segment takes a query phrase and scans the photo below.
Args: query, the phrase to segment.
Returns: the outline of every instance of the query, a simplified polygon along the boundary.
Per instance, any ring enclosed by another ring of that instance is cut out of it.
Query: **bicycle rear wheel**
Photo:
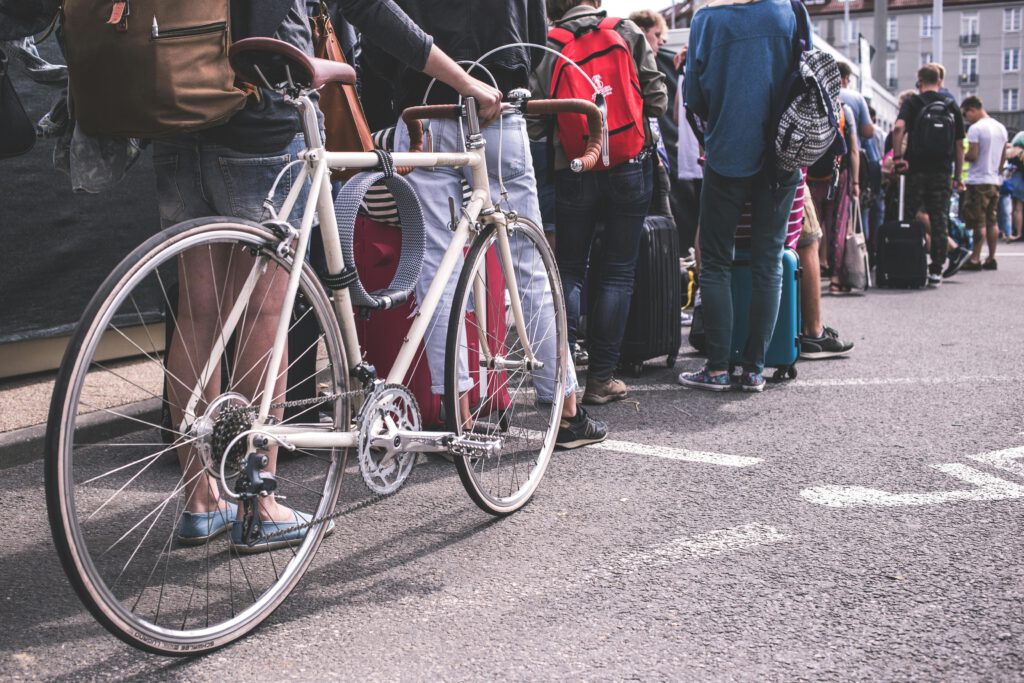
[[[302,538],[275,551],[252,554],[231,542],[234,514],[223,506],[208,522],[222,534],[195,533],[179,528],[185,509],[215,489],[223,502],[229,499],[213,475],[229,442],[249,428],[269,364],[270,350],[286,282],[295,263],[276,254],[277,239],[261,226],[240,219],[214,218],[185,222],[162,231],[126,257],[92,299],[69,344],[55,386],[47,430],[45,480],[51,531],[64,568],[82,602],[105,628],[131,645],[159,654],[182,655],[216,649],[244,635],[268,616],[296,585],[312,559],[326,531],[324,522],[311,526]],[[290,334],[292,346],[279,369],[274,402],[289,394],[292,385],[319,386],[319,392],[344,395],[348,388],[347,366],[339,330],[324,291],[309,267],[304,265],[290,329],[313,329],[303,341]],[[282,453],[276,460],[278,491],[291,508],[319,517],[331,513],[339,495],[346,451],[326,449]],[[282,418],[302,422],[314,429],[348,429],[349,401],[338,398]]]
[[[568,365],[567,332],[563,294],[554,256],[541,229],[529,220],[520,218],[508,226],[512,267],[518,290],[512,293],[502,273],[497,227],[489,226],[476,239],[468,252],[457,286],[449,322],[444,395],[448,430],[485,442],[500,443],[500,450],[485,457],[456,457],[456,463],[462,483],[475,503],[490,514],[508,515],[528,503],[546,471],[555,444],[565,392]],[[522,301],[526,346],[517,329],[510,305],[516,298]],[[525,351],[527,345],[544,367],[530,369]],[[471,413],[466,416],[460,406],[467,397]]]

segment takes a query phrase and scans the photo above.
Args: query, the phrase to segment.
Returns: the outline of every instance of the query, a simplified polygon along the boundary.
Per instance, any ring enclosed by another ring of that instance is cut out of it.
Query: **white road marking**
[[[1019,460],[1024,460],[1024,447],[1017,447],[988,453],[968,456],[973,460],[1011,473],[1024,478],[1024,462],[1019,462]]]
[[[1020,498],[1024,497],[1024,486],[998,478],[965,465],[952,463],[932,465],[937,470],[968,483],[973,484],[976,488],[924,493],[895,493],[867,487],[832,485],[803,489],[800,495],[810,502],[831,507],[894,506],[916,506],[969,501],[990,501]]]
[[[654,446],[618,440],[606,440],[606,441],[588,446],[587,448],[646,456],[651,456],[677,460],[732,467],[746,467],[756,465],[762,462],[762,458],[699,451],[661,446]]]
[[[788,540],[789,536],[782,533],[772,526],[755,523],[712,531],[692,537],[684,537],[656,545],[645,550],[628,554],[616,563],[619,570],[634,571],[638,569],[665,566],[692,559],[706,557],[726,552]]]
[[[915,377],[888,377],[866,378],[826,379],[800,379],[784,382],[781,386],[796,389],[800,388],[875,386],[904,385],[935,385],[973,383],[998,383],[1015,382],[1024,383],[1024,378],[1008,376],[984,376],[974,375],[968,376],[937,378]],[[677,384],[656,384],[640,385],[630,385],[630,393],[663,392],[682,390],[691,391]]]

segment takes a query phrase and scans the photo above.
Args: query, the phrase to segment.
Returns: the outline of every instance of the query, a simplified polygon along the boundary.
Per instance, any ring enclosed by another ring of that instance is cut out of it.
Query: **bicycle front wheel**
[[[279,420],[305,423],[309,429],[348,429],[350,414],[346,394],[349,376],[340,334],[324,290],[308,266],[303,265],[290,326],[290,346],[279,368],[270,369],[270,351],[293,261],[277,254],[278,240],[262,226],[237,219],[213,218],[186,222],[162,231],[126,257],[95,294],[69,344],[55,386],[47,431],[45,481],[51,531],[64,568],[80,599],[103,626],[129,644],[158,654],[181,655],[217,649],[245,634],[267,617],[297,584],[325,534],[326,522],[315,523],[273,551],[258,553],[243,543],[231,496],[221,485],[220,462],[233,439],[243,445],[268,375],[276,376],[274,403],[285,402],[304,387],[302,410],[274,409]],[[279,495],[292,508],[315,518],[331,514],[340,491],[345,451],[326,449],[283,453],[271,453],[270,471],[275,469]]]
[[[508,225],[510,259],[503,263],[497,226],[489,226],[476,239],[468,253],[456,289],[448,331],[445,396],[448,429],[484,448],[455,458],[459,475],[469,495],[480,508],[496,516],[512,513],[527,503],[540,483],[554,448],[567,382],[567,328],[561,284],[554,257],[542,230],[528,219],[520,218]],[[516,283],[514,292],[503,274],[503,264],[511,269]],[[522,319],[517,323],[515,301],[521,302]]]

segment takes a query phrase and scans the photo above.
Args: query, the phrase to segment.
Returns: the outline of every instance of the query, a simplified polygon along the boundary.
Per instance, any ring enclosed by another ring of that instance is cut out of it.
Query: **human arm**
[[[475,97],[477,104],[482,122],[494,121],[500,114],[502,94],[500,90],[471,76],[435,45],[432,45],[428,59],[422,71],[427,75],[433,77],[450,86],[464,97]]]
[[[695,15],[691,28],[685,64],[684,89],[684,101],[687,109],[702,119],[706,119],[708,114],[708,106],[707,99],[701,85],[701,77],[704,61],[700,52],[700,37],[704,22],[699,10]]]
[[[969,141],[968,148],[964,154],[964,159],[966,162],[973,163],[978,160],[980,149],[980,143]]]
[[[965,158],[965,151],[963,142],[966,135],[964,121],[959,107],[953,106],[955,125],[955,159],[953,188],[960,192],[965,191],[965,186],[963,180],[963,169]]]
[[[644,115],[650,117],[660,116],[667,110],[668,102],[668,94],[664,76],[657,65],[654,53],[642,31],[631,21],[625,20],[620,25],[620,33],[631,47],[633,59],[637,67],[637,73],[644,104],[643,111]]]
[[[859,199],[860,195],[860,145],[858,135],[852,133],[850,136],[848,153],[850,161],[849,168],[851,180],[851,193],[854,199]]]
[[[902,173],[906,171],[908,167],[907,163],[903,158],[903,153],[904,147],[903,145],[906,132],[906,125],[904,120],[901,118],[895,122],[892,132],[892,143],[894,166],[894,170],[898,173]]]

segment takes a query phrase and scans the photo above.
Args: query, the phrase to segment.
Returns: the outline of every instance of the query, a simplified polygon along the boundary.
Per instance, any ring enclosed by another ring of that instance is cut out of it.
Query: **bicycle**
[[[111,273],[89,304],[69,344],[54,389],[47,430],[45,480],[51,531],[66,574],[85,606],[106,629],[134,647],[168,656],[208,652],[242,637],[269,616],[296,585],[343,510],[336,509],[350,452],[355,451],[379,477],[380,494],[398,488],[419,453],[451,454],[467,492],[479,507],[494,515],[508,515],[530,501],[550,460],[561,414],[568,364],[564,303],[553,256],[540,227],[492,203],[483,141],[474,103],[417,107],[403,112],[414,150],[396,154],[326,152],[309,94],[330,81],[354,82],[352,68],[310,58],[285,43],[264,38],[235,42],[229,53],[241,75],[281,92],[300,112],[306,143],[297,177],[272,219],[262,224],[226,217],[192,220],[167,228],[137,248]],[[353,296],[370,309],[387,307],[409,296],[406,290],[363,292],[352,259],[344,251],[330,191],[330,169],[390,169],[393,164],[403,168],[468,167],[472,170],[472,197],[461,213],[452,206],[452,240],[391,371],[383,380],[361,358]],[[421,431],[416,400],[401,380],[467,244],[448,327],[444,398],[446,431]],[[178,517],[200,487],[218,487],[219,498],[236,506],[215,511],[233,532],[186,545],[178,536]],[[521,113],[581,112],[588,117],[592,142],[575,168],[587,171],[599,158],[603,123],[599,109],[585,100],[522,101],[502,106]],[[457,117],[466,128],[465,151],[423,153],[421,119]],[[263,531],[260,507],[286,496],[291,507],[309,514],[295,519],[299,536]],[[316,358],[316,373],[296,379],[319,386],[316,396],[288,402],[289,356]],[[468,378],[488,395],[468,416],[460,410],[459,360],[475,359]],[[316,211],[319,215],[329,274],[321,278],[305,259]],[[518,283],[522,273],[543,274],[543,296],[528,309]],[[287,349],[289,330],[314,322],[317,335],[308,349]],[[139,400],[126,407],[107,408],[102,396],[131,390]],[[309,196],[297,230],[287,221],[308,178]],[[204,308],[216,327],[210,338],[199,338],[193,317]],[[548,400],[537,391],[536,379],[546,372],[555,387]],[[502,325],[487,327],[486,311],[500,311]],[[281,417],[287,407],[300,407],[301,421]],[[266,328],[274,329],[273,345],[259,345]],[[501,277],[496,297],[486,280]],[[291,164],[277,177],[291,179]]]

